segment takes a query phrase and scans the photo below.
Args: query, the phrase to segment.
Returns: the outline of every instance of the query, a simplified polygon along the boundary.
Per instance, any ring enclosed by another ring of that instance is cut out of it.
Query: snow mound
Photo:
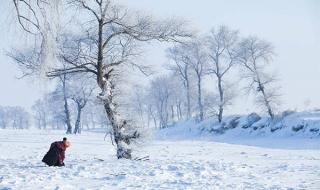
[[[319,138],[320,134],[320,111],[309,111],[301,112],[285,111],[280,115],[276,116],[273,120],[265,116],[261,116],[256,113],[252,113],[248,115],[234,115],[226,116],[220,124],[216,118],[209,118],[199,123],[194,120],[181,121],[170,127],[154,132],[157,139],[184,139],[207,138],[214,136],[245,138],[250,137],[268,137],[289,138],[293,137],[310,138]]]

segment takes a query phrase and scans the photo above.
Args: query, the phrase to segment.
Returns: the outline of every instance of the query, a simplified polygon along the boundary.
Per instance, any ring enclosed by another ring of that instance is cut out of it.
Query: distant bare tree
[[[171,114],[171,120],[174,122],[183,119],[183,112],[185,112],[185,108],[184,107],[186,100],[185,93],[183,92],[184,86],[181,85],[181,81],[179,81],[177,76],[176,75],[172,75],[174,76],[171,76],[171,85],[172,91],[170,100]]]
[[[257,93],[258,97],[257,98],[257,103],[261,104],[266,108],[267,112],[272,119],[274,118],[274,108],[276,104],[279,97],[279,93],[278,95],[277,90],[278,89],[272,88],[272,84],[276,81],[276,77],[266,72],[266,67],[272,60],[274,53],[273,48],[271,44],[265,41],[259,39],[255,37],[249,37],[241,41],[240,47],[240,51],[241,51],[239,59],[242,65],[245,70],[245,74],[242,76],[250,82],[248,88],[252,90]]]
[[[150,94],[152,98],[152,99],[148,100],[155,105],[157,112],[157,113],[159,120],[159,127],[160,129],[165,128],[168,126],[169,119],[169,112],[170,107],[169,103],[171,95],[172,90],[170,80],[167,76],[162,76],[153,80],[151,84],[150,90]]]
[[[167,50],[167,56],[174,61],[174,65],[170,65],[169,68],[171,70],[176,74],[177,74],[182,81],[185,90],[187,102],[187,113],[186,117],[187,119],[191,118],[191,79],[190,68],[191,66],[189,62],[188,56],[188,52],[185,51],[185,44],[179,44]]]
[[[187,60],[189,63],[196,76],[197,82],[197,90],[198,94],[197,98],[198,100],[199,118],[201,122],[204,118],[204,114],[203,95],[203,86],[202,88],[203,77],[207,74],[206,69],[207,71],[207,53],[206,53],[204,44],[202,40],[203,39],[194,39],[194,41],[192,41],[187,44],[187,48],[186,50],[188,54]]]
[[[59,76],[60,85],[60,88],[58,86],[58,91],[60,90],[60,93],[62,93],[63,100],[64,104],[65,122],[67,126],[67,130],[66,132],[67,134],[71,134],[72,132],[71,118],[70,114],[70,110],[68,101],[69,97],[70,99],[68,91],[69,89],[67,85],[68,85],[68,79],[66,74],[64,72],[64,74]]]
[[[7,107],[4,107],[0,106],[0,126],[2,129],[6,129],[8,127],[9,123],[9,119],[7,109]]]
[[[36,123],[39,129],[46,129],[47,127],[47,122],[48,118],[47,114],[47,107],[46,102],[41,99],[38,99],[32,107],[32,109],[35,115],[34,114],[36,122]]]
[[[230,99],[228,95],[226,95],[226,87],[224,86],[225,80],[225,76],[235,64],[237,59],[238,53],[237,49],[238,41],[238,32],[231,30],[225,26],[221,26],[216,30],[212,29],[210,33],[207,37],[208,50],[211,66],[209,70],[209,73],[214,75],[217,81],[217,87],[219,94],[219,100],[218,107],[219,105],[218,117],[218,121],[221,122],[222,120],[224,110],[226,105],[230,103]]]
[[[9,106],[5,107],[0,107],[0,126],[4,129],[11,127],[13,129],[28,129],[30,124],[30,115],[25,109],[21,107],[16,107]]]
[[[193,39],[185,43],[176,46],[168,50],[168,57],[175,61],[175,65],[170,68],[172,70],[180,76],[186,89],[187,105],[187,116],[190,117],[191,115],[191,76],[194,75],[196,79],[197,93],[198,114],[200,121],[202,121],[204,117],[203,96],[202,91],[203,91],[202,87],[203,77],[208,73],[206,72],[207,66],[207,54],[205,50],[205,46],[202,39],[198,38],[193,38]]]
[[[130,106],[132,110],[131,112],[136,114],[133,115],[137,115],[138,119],[137,120],[141,121],[141,125],[144,125],[146,121],[145,117],[147,117],[147,126],[149,126],[150,122],[149,117],[148,117],[150,113],[148,115],[147,106],[148,105],[147,103],[148,99],[146,97],[146,89],[139,85],[135,85],[133,89],[134,89],[134,91],[130,100]]]
[[[90,122],[86,124],[87,126],[87,128],[110,128],[110,122],[109,122],[104,110],[104,108],[101,104],[97,103],[97,100],[92,99],[92,101],[90,101],[86,104],[90,104],[84,108],[84,117],[85,117],[89,118],[86,120]],[[84,120],[82,123],[85,124]]]
[[[73,100],[76,106],[77,113],[74,130],[73,134],[81,133],[81,117],[82,111],[90,100],[92,93],[94,89],[90,83],[90,80],[84,80],[80,77],[76,77],[72,79],[72,81],[69,90],[70,99]]]

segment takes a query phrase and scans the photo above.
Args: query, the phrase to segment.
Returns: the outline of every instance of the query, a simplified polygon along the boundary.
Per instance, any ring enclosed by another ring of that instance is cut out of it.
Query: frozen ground
[[[32,130],[28,131],[0,130],[0,189],[117,189],[256,189],[320,189],[320,139],[301,139],[281,140],[273,139],[251,140],[223,141],[223,137],[218,141],[198,140],[154,140],[146,142],[144,147],[136,147],[136,152],[139,156],[150,155],[150,161],[115,160],[114,149],[110,143],[103,141],[104,134],[98,133],[86,132],[78,136],[68,136],[72,143],[71,147],[67,152],[65,163],[66,167],[61,168],[45,167],[41,161],[51,142],[63,138],[63,132],[43,131]],[[259,146],[255,146],[257,141]]]

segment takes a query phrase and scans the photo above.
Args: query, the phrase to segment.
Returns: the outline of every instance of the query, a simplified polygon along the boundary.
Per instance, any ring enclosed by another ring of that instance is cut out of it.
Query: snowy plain
[[[320,138],[294,138],[286,140],[282,138],[239,139],[235,142],[231,139],[213,136],[200,139],[187,139],[168,138],[164,140],[157,136],[153,139],[146,140],[143,144],[135,146],[135,156],[140,157],[150,155],[150,161],[116,160],[115,151],[108,138],[104,142],[104,133],[84,131],[81,135],[71,135],[67,136],[73,144],[66,154],[65,167],[60,168],[52,167],[47,167],[40,161],[52,142],[60,139],[64,136],[64,131],[26,130],[0,130],[0,190],[19,189],[104,189],[320,189]]]

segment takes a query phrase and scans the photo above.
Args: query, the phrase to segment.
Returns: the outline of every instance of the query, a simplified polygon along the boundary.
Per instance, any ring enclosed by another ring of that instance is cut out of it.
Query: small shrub
[[[291,127],[293,128],[291,129],[295,132],[297,132],[303,129],[304,127],[304,125],[302,124],[300,124],[296,126]]]

